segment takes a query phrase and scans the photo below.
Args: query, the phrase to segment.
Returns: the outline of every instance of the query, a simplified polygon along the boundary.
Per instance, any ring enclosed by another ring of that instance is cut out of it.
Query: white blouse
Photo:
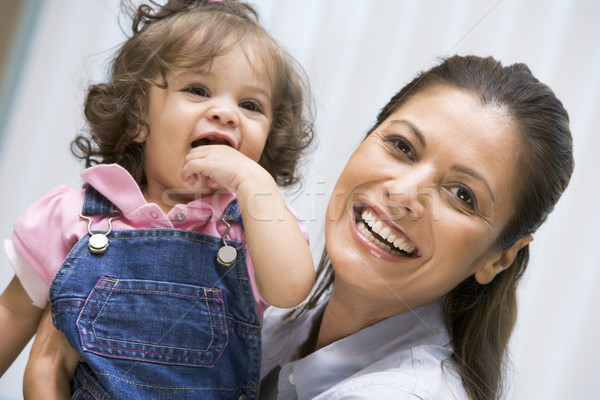
[[[386,319],[335,342],[299,360],[299,348],[309,335],[312,320],[320,315],[326,301],[322,302],[314,309],[294,320],[287,321],[282,318],[289,311],[271,307],[265,312],[263,332],[263,346],[261,400],[277,399],[281,400],[364,399],[394,400],[411,399],[468,399],[460,376],[455,370],[450,360],[452,353],[449,336],[443,322],[442,311],[442,301],[440,300],[405,313]]]

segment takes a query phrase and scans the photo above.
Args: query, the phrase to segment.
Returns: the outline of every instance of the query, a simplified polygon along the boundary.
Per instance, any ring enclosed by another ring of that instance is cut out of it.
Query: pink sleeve
[[[81,221],[78,215],[83,201],[83,190],[75,190],[63,185],[55,188],[46,195],[31,205],[16,221],[11,241],[5,246],[10,260],[21,283],[37,306],[41,297],[40,277],[45,286],[45,292],[43,296],[47,297],[47,291],[54,275],[75,243],[86,233],[85,222]]]

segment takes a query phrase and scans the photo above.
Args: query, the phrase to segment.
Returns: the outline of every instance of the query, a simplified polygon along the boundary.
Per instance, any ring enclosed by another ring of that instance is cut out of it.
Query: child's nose
[[[239,123],[239,118],[235,108],[231,105],[224,101],[220,101],[212,105],[209,110],[209,119],[220,122],[221,124],[226,125],[237,126]]]

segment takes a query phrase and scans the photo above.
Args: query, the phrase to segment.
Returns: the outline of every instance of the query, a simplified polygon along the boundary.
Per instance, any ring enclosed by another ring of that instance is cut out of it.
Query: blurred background
[[[513,372],[510,399],[600,399],[600,348],[597,344],[600,317],[596,307],[600,300],[600,251],[598,246],[600,237],[600,156],[596,153],[600,145],[600,5],[597,0],[386,0],[253,0],[267,29],[302,63],[310,78],[316,103],[318,144],[304,165],[304,186],[285,193],[288,201],[309,227],[312,247],[317,257],[323,247],[322,232],[327,200],[341,169],[390,96],[419,72],[437,63],[438,58],[454,54],[492,55],[505,64],[525,62],[537,77],[551,87],[569,110],[575,147],[576,169],[569,188],[546,224],[539,230],[532,245],[532,260],[520,291],[520,315],[510,348]],[[14,221],[28,205],[58,184],[82,185],[79,176],[82,166],[70,155],[69,142],[83,127],[82,103],[87,85],[104,79],[112,55],[129,30],[130,21],[120,12],[119,0],[0,0],[0,239],[10,238]],[[23,369],[27,359],[28,348],[0,381],[0,399],[20,399]],[[0,291],[7,285],[14,273],[5,256],[0,256]]]

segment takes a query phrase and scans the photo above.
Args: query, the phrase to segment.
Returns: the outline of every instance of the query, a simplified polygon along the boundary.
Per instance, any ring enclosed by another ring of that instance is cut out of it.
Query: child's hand
[[[254,190],[258,190],[266,185],[270,189],[274,182],[269,173],[257,163],[230,146],[222,145],[206,145],[192,149],[186,158],[186,162],[182,170],[182,180],[187,183],[193,185],[200,181],[206,180],[206,186],[211,189],[217,189],[224,188],[237,194],[244,187]]]
[[[182,179],[191,184],[208,180],[208,186],[215,184],[235,192],[243,221],[246,243],[255,271],[255,282],[263,298],[269,303],[280,308],[287,308],[297,306],[310,292],[315,280],[315,273],[309,246],[301,231],[295,218],[286,206],[283,198],[272,176],[256,162],[231,147],[223,145],[207,145],[191,149],[182,170]],[[278,244],[274,249],[273,242]]]

